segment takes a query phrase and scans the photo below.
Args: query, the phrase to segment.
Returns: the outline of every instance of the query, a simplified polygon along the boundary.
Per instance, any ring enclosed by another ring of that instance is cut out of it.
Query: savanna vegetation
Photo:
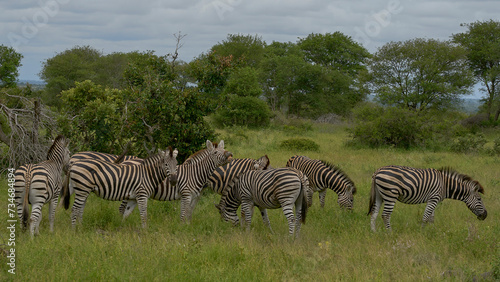
[[[7,187],[6,169],[44,160],[53,138],[59,133],[69,138],[72,153],[88,150],[120,154],[129,143],[128,154],[144,157],[168,146],[178,147],[180,163],[190,154],[202,148],[206,140],[224,140],[236,158],[258,158],[267,153],[273,167],[283,167],[291,155],[302,154],[334,163],[344,170],[357,185],[353,212],[341,211],[336,203],[336,195],[330,191],[325,209],[313,204],[297,241],[287,237],[287,225],[281,210],[269,211],[275,234],[266,229],[257,213],[250,233],[222,222],[214,204],[220,197],[206,190],[195,210],[191,224],[180,224],[178,202],[150,202],[148,206],[149,228],[140,230],[138,211],[122,223],[118,211],[119,203],[90,197],[85,210],[83,225],[76,232],[70,228],[70,211],[57,210],[55,233],[49,234],[46,209],[39,236],[32,239],[16,227],[16,276],[8,276],[20,280],[252,280],[267,281],[308,279],[325,280],[491,280],[500,279],[500,250],[498,246],[500,199],[500,86],[500,22],[491,20],[463,24],[464,31],[445,41],[419,38],[387,43],[372,54],[349,36],[341,33],[311,34],[294,42],[264,42],[259,35],[232,34],[190,62],[178,60],[185,34],[175,34],[176,46],[172,54],[160,55],[150,51],[105,54],[89,46],[76,46],[44,61],[40,76],[47,84],[42,89],[15,84],[23,55],[6,46],[0,46],[0,151],[1,187]],[[367,213],[371,175],[378,167],[390,164],[434,168],[449,166],[478,180],[485,188],[484,202],[488,211],[488,219],[478,222],[462,202],[445,201],[438,206],[434,224],[421,228],[420,223],[425,205],[412,206],[397,204],[392,217],[393,234],[384,233],[379,220],[379,232],[371,233]],[[480,83],[484,98],[477,113],[468,116],[460,108],[460,99]],[[8,237],[2,235],[0,258],[1,270],[7,274]],[[0,217],[0,228],[5,229],[8,215],[5,211]],[[6,206],[8,199],[0,196],[1,205]]]
[[[172,280],[235,281],[247,280],[270,281],[313,279],[317,281],[346,280],[364,281],[371,280],[481,280],[492,281],[499,278],[500,272],[499,224],[497,218],[500,212],[500,180],[498,176],[499,158],[482,154],[468,154],[387,148],[371,149],[346,147],[344,143],[349,135],[344,125],[315,124],[305,123],[309,130],[302,131],[302,138],[316,141],[319,151],[280,149],[280,142],[294,138],[296,125],[276,126],[272,129],[255,130],[242,127],[216,131],[236,157],[259,157],[267,153],[273,166],[282,167],[293,154],[300,154],[331,161],[344,170],[354,182],[358,190],[352,212],[340,210],[335,192],[328,191],[325,208],[321,210],[316,194],[299,239],[294,240],[288,237],[288,226],[281,210],[269,210],[269,216],[275,233],[271,234],[256,211],[250,233],[222,221],[214,205],[220,197],[206,188],[195,209],[191,224],[180,223],[180,202],[148,201],[148,229],[140,229],[140,218],[137,210],[123,223],[118,212],[119,202],[105,201],[93,195],[88,199],[82,226],[75,232],[70,227],[70,210],[57,209],[55,230],[53,234],[48,233],[48,214],[45,206],[39,236],[31,240],[29,234],[16,229],[16,276],[10,276],[18,280],[89,280]],[[484,203],[488,211],[488,219],[479,222],[461,201],[446,200],[438,206],[434,223],[421,228],[421,220],[425,205],[405,205],[397,202],[392,218],[393,233],[389,235],[382,227],[382,219],[377,219],[378,233],[371,233],[367,214],[371,176],[376,169],[387,164],[407,165],[418,167],[438,167],[452,165],[455,169],[476,179],[485,187]],[[489,132],[485,136],[488,148],[499,132]],[[1,215],[0,227],[5,230],[6,212]],[[6,271],[6,257],[1,255],[2,271]],[[6,206],[6,197],[1,197],[1,205]],[[2,234],[3,245],[8,239]]]

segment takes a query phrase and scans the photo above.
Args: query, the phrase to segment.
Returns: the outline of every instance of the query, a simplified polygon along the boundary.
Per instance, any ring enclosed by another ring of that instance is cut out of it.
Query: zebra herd
[[[63,200],[65,209],[69,208],[71,195],[75,195],[71,213],[71,221],[73,228],[82,221],[84,208],[88,197],[92,192],[102,199],[122,202],[118,209],[124,220],[138,206],[143,229],[147,226],[147,207],[148,199],[163,201],[181,200],[181,221],[189,222],[196,204],[204,187],[208,187],[221,196],[220,202],[215,205],[223,219],[236,225],[240,220],[236,211],[241,207],[241,225],[249,230],[255,205],[259,209],[265,225],[272,231],[266,209],[281,208],[288,222],[290,235],[298,237],[301,225],[305,220],[308,209],[312,204],[312,193],[318,192],[321,209],[325,204],[325,195],[328,187],[338,195],[338,203],[342,209],[352,210],[356,191],[354,183],[342,170],[328,162],[295,155],[288,160],[285,167],[272,168],[267,154],[259,159],[233,159],[232,153],[224,149],[224,140],[217,143],[206,140],[206,148],[193,154],[179,166],[177,160],[178,150],[170,148],[144,159],[124,154],[120,156],[98,152],[79,152],[70,157],[69,141],[61,135],[56,138],[48,151],[47,160],[37,164],[25,164],[15,171],[15,199],[21,224],[25,230],[29,222],[31,236],[39,233],[42,206],[49,201],[49,213],[50,231],[53,231],[55,212],[59,197]],[[436,205],[445,199],[461,200],[482,221],[488,215],[480,196],[485,191],[478,181],[448,168],[438,169],[420,169],[401,166],[385,166],[373,173],[368,216],[371,215],[371,230],[376,231],[375,223],[380,207],[384,204],[382,216],[386,229],[391,230],[390,217],[396,201],[409,204],[427,203],[422,223],[432,222]],[[29,203],[32,210],[29,216]]]

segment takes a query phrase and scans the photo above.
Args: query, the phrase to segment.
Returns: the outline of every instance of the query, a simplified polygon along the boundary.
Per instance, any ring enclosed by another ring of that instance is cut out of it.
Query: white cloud
[[[0,44],[11,46],[16,43],[17,49],[24,57],[20,71],[20,79],[36,79],[41,67],[41,62],[76,45],[89,45],[105,53],[154,50],[159,54],[173,52],[175,41],[173,34],[179,32],[186,34],[180,54],[181,59],[188,61],[225,39],[229,33],[259,35],[268,43],[275,41],[296,41],[298,37],[305,37],[311,33],[322,33],[339,31],[356,39],[372,52],[389,41],[402,41],[420,37],[446,40],[454,33],[466,31],[460,24],[478,20],[499,19],[500,7],[496,1],[367,0],[353,1],[345,0],[331,1],[321,0],[303,1],[295,0],[291,1],[197,0],[172,1],[158,0],[105,0],[78,1],[74,0],[57,0],[23,1],[1,1],[0,10],[4,11],[0,20]]]

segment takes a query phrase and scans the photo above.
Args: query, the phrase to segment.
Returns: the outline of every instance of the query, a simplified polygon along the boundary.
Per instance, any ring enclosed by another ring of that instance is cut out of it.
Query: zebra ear
[[[178,154],[178,152],[177,148],[175,148],[172,153],[173,158],[176,158]]]
[[[221,140],[218,145],[218,149],[219,148],[222,150],[224,150],[224,140]]]
[[[210,140],[206,140],[206,146],[208,150],[212,151],[214,148],[214,147],[211,141]]]

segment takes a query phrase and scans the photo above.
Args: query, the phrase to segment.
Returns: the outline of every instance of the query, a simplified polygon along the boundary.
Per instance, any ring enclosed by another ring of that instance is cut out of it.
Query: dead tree
[[[0,141],[8,146],[8,153],[7,160],[3,155],[1,162],[4,167],[11,167],[16,168],[23,164],[32,163],[37,163],[46,160],[47,151],[52,143],[50,136],[56,125],[51,112],[48,108],[44,107],[39,98],[31,99],[25,97],[13,95],[3,92],[2,95],[8,99],[16,99],[18,102],[16,107],[9,107],[7,102],[0,98],[0,130]]]

